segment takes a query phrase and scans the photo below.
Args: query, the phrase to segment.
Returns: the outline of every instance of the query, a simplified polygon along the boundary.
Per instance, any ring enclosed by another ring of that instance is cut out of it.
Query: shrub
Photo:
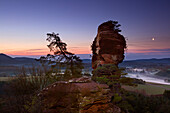
[[[41,67],[36,68],[33,66],[32,68],[26,69],[23,66],[19,75],[18,75],[8,82],[6,86],[5,87],[5,95],[4,99],[5,103],[3,107],[3,113],[41,113],[41,103],[37,95],[39,92],[41,90],[48,85],[58,80],[56,79],[58,78],[51,76],[50,71],[49,69],[45,69]],[[29,77],[27,72],[31,73],[30,74]]]

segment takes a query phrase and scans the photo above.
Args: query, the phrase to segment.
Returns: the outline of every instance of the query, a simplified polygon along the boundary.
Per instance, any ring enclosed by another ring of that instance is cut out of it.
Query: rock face
[[[102,24],[98,27],[98,32],[96,37],[94,41],[93,40],[92,49],[93,54],[92,61],[92,67],[93,69],[97,68],[97,66],[104,64],[113,64],[117,65],[123,61],[124,57],[124,50],[126,47],[126,43],[125,39],[123,35],[119,34],[120,31],[118,27],[121,26],[117,23],[119,22],[111,21],[109,21]]]
[[[107,85],[103,84],[99,84],[89,79],[91,78],[87,77],[82,77],[80,78],[79,78],[67,81],[63,81],[57,82],[49,86],[39,93],[39,97],[41,98],[43,107],[44,107],[44,113],[104,113],[120,113],[120,108],[110,103],[111,97],[108,95],[110,90]]]

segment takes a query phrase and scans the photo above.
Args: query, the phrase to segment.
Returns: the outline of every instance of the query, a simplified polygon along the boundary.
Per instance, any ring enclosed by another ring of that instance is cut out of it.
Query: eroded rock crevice
[[[126,48],[126,41],[124,37],[124,36],[119,33],[120,31],[118,27],[120,26],[117,22],[113,21],[109,21],[100,25],[98,28],[97,36],[95,38],[92,45],[92,51],[93,55],[92,60],[92,68],[94,69],[98,67],[99,65],[106,64],[113,64],[117,65],[123,61],[124,57],[124,51]]]
[[[44,106],[44,113],[103,113],[103,111],[106,113],[118,113],[120,112],[120,108],[111,103],[110,104],[111,96],[108,95],[110,90],[108,86],[105,84],[99,84],[91,80],[90,81],[90,77],[82,77],[80,78],[75,78],[71,80],[67,81],[57,82],[48,86],[44,90],[39,93],[39,97],[40,97],[42,101],[42,105]]]

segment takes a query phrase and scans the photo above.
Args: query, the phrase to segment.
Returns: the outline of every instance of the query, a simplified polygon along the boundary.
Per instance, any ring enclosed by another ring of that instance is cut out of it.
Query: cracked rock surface
[[[111,97],[108,95],[110,90],[108,86],[105,84],[99,84],[93,81],[86,77],[83,77],[79,78],[74,78],[74,80],[58,82],[55,83],[50,85],[44,89],[44,90],[39,93],[39,97],[41,98],[42,104],[44,107],[44,113],[104,113],[102,112],[109,113],[120,113],[120,108],[115,105],[111,103],[110,104]]]
[[[94,40],[92,46],[93,57],[92,58],[92,67],[93,69],[97,68],[97,66],[104,64],[113,64],[117,65],[123,61],[124,57],[124,50],[126,47],[126,41],[123,35],[119,34],[119,31],[115,29],[115,25],[113,21],[109,21],[107,22],[102,23],[104,24],[99,25],[97,35]]]

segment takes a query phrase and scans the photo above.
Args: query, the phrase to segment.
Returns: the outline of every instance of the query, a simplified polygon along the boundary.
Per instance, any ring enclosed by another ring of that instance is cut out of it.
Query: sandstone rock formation
[[[126,41],[123,35],[119,34],[120,31],[118,27],[121,26],[115,21],[108,21],[106,22],[105,22],[98,27],[98,32],[96,37],[94,41],[93,40],[92,49],[93,54],[92,61],[92,68],[94,69],[98,66],[104,64],[113,64],[117,65],[123,61],[124,57],[124,50],[126,47]]]
[[[39,97],[41,98],[43,107],[44,107],[44,113],[104,113],[120,113],[120,108],[111,103],[110,104],[111,96],[108,95],[110,90],[106,84],[99,84],[89,79],[91,78],[87,77],[82,77],[80,78],[74,79],[67,81],[60,81],[48,86],[44,90],[39,93]]]

